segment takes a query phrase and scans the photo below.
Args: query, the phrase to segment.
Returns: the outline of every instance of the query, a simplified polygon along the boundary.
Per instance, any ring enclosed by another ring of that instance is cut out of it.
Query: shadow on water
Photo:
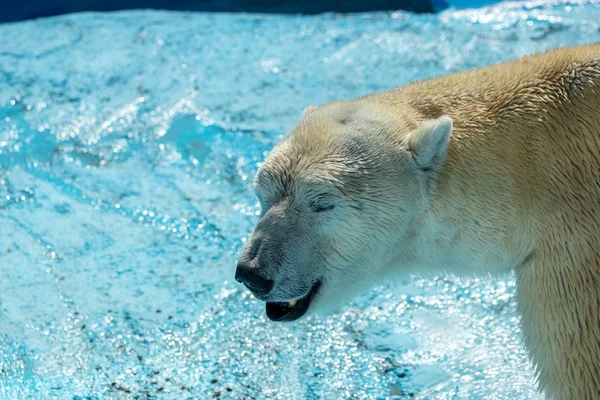
[[[328,12],[341,13],[350,13],[395,10],[404,10],[419,13],[432,13],[447,7],[445,0],[373,0],[369,1],[357,0],[344,1],[336,0],[309,1],[303,0],[34,0],[25,2],[12,2],[10,6],[4,5],[3,11],[0,15],[0,22],[8,22],[77,12],[96,11],[104,12],[131,9],[152,9],[207,12],[239,12],[289,14],[316,14]]]

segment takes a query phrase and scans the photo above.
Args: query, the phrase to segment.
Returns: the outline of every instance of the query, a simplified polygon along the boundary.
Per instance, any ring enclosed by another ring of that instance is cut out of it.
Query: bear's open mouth
[[[269,319],[273,321],[293,321],[298,319],[306,313],[312,300],[319,289],[321,282],[317,281],[306,295],[299,299],[288,302],[266,302],[266,314]]]

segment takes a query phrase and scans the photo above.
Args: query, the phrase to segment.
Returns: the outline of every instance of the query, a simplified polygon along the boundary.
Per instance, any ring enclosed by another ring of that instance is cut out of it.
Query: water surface
[[[258,164],[280,136],[296,122],[306,104],[354,97],[421,79],[481,66],[557,46],[600,41],[600,3],[587,1],[504,4],[481,10],[446,11],[437,15],[416,15],[400,12],[351,15],[291,16],[232,15],[147,11],[76,14],[0,26],[0,399],[187,399],[226,398],[269,399],[424,398],[437,399],[537,399],[530,363],[520,341],[512,276],[491,280],[415,279],[373,289],[330,317],[312,317],[295,324],[273,324],[264,317],[264,305],[231,280],[242,243],[257,221],[258,205],[249,186]]]

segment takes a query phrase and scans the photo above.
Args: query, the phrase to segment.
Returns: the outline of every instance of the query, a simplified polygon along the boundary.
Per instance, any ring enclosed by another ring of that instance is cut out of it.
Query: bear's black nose
[[[257,273],[256,274],[255,268],[251,268],[241,262],[240,264],[238,264],[235,276],[236,281],[243,283],[245,286],[257,296],[264,296],[270,292],[273,286],[273,280],[268,279],[264,278]]]

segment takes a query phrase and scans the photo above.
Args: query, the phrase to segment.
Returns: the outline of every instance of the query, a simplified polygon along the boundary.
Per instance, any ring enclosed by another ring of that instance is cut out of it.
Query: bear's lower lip
[[[266,302],[266,314],[269,319],[273,321],[294,321],[302,317],[307,311],[313,298],[316,294],[322,282],[317,281],[310,290],[307,295],[298,300],[294,306],[290,306],[288,302]]]

